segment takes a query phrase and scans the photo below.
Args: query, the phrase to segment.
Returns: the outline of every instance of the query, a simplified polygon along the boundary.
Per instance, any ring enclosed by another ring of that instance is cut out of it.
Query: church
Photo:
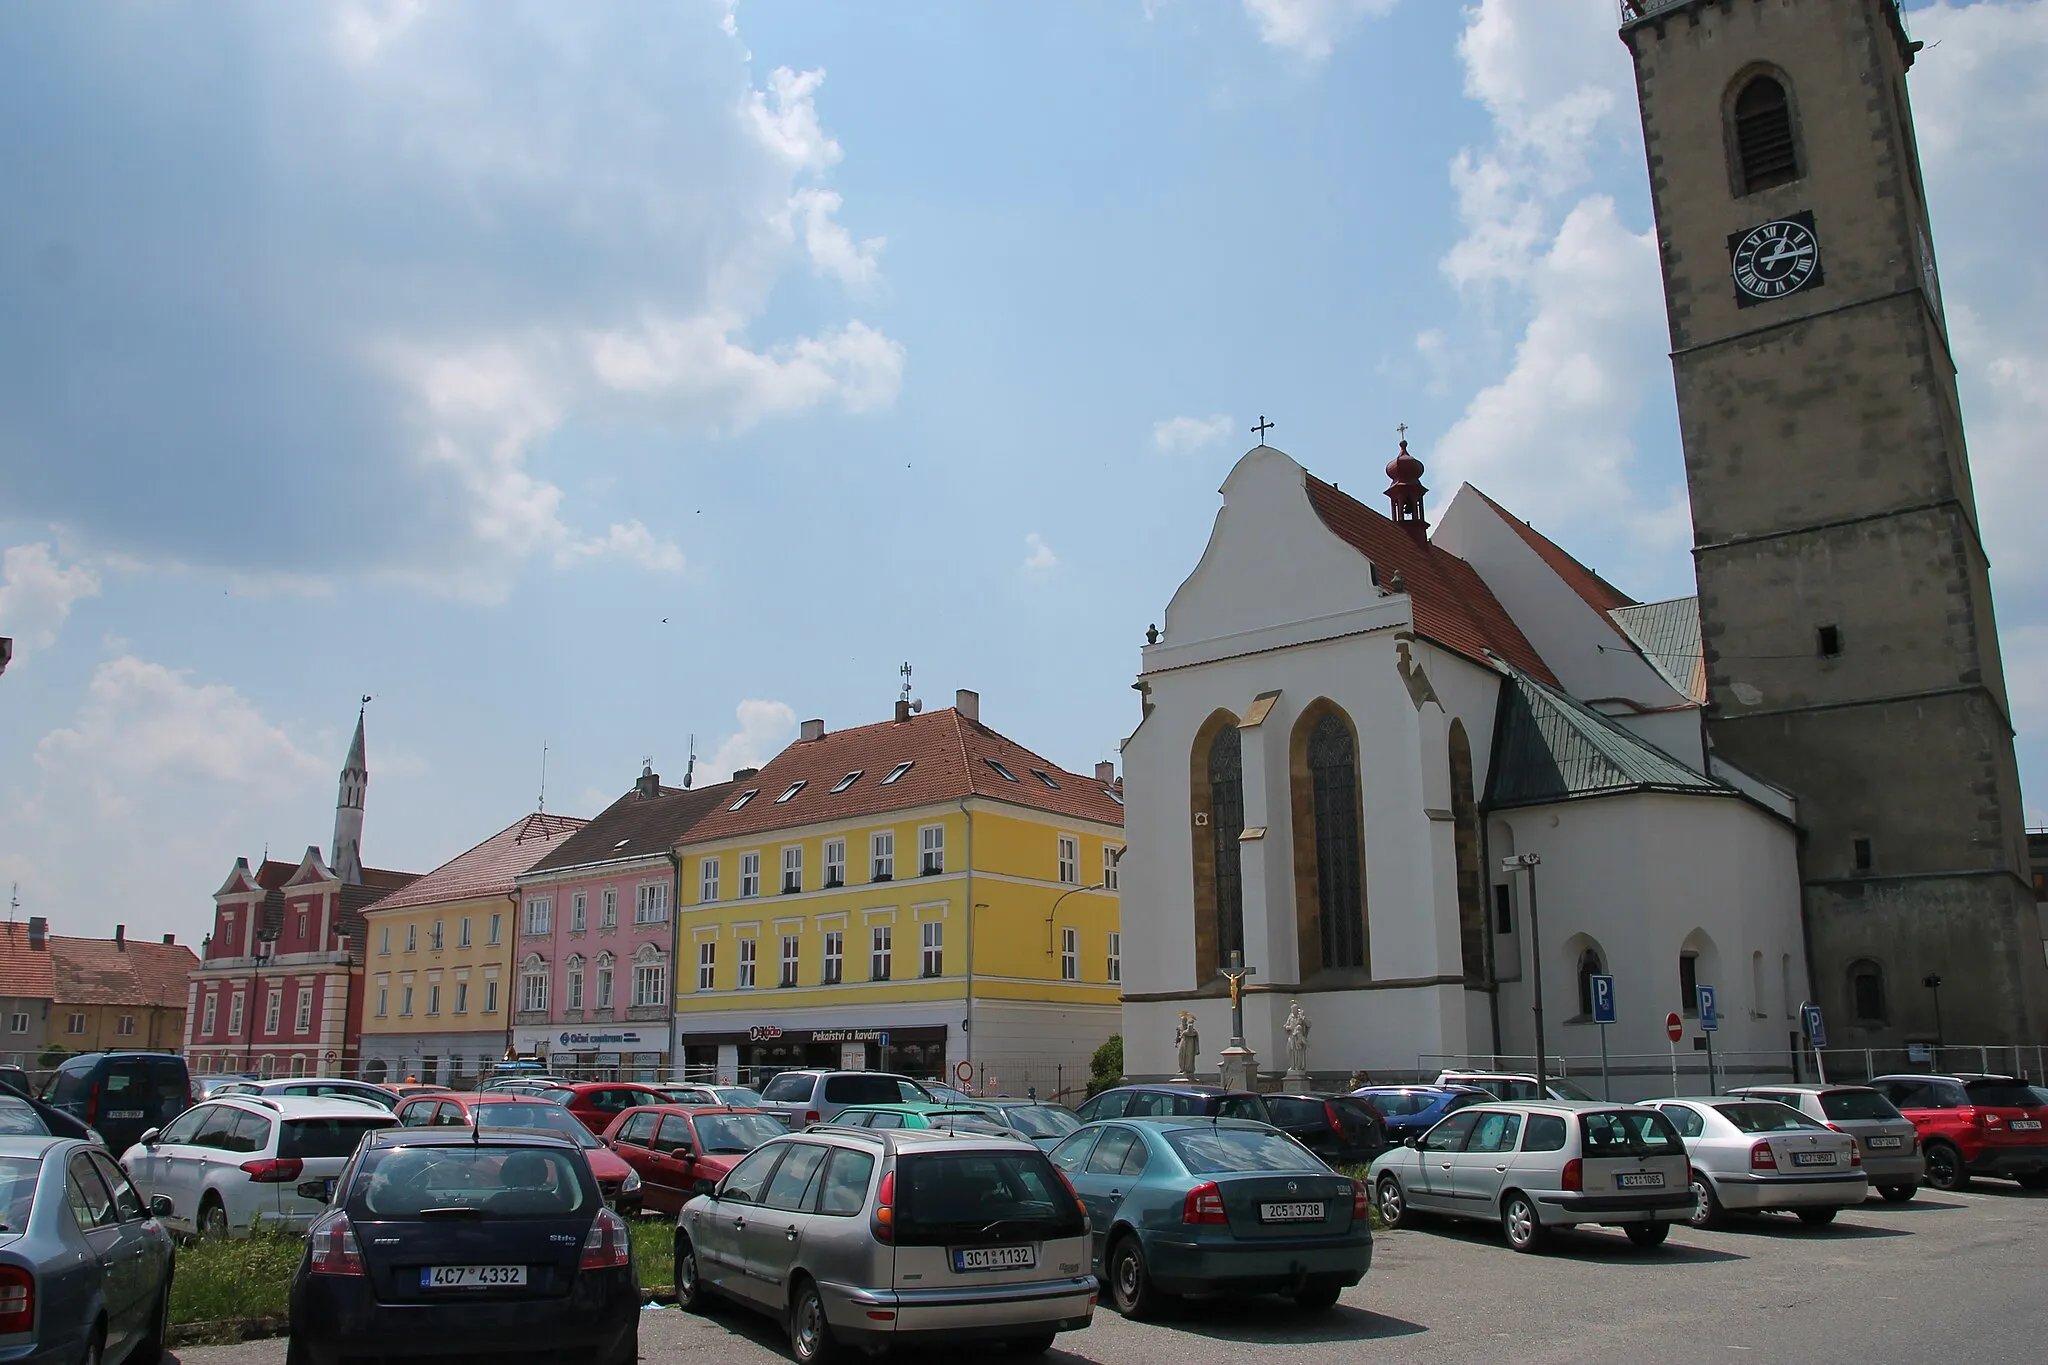
[[[1381,513],[1266,444],[1247,452],[1225,480],[1211,538],[1141,655],[1142,720],[1124,746],[1128,851],[1123,861],[1125,1067],[1132,1079],[1180,1074],[1175,1035],[1185,1011],[1200,1036],[1193,1076],[1213,1080],[1231,1033],[1231,997],[1221,970],[1242,953],[1244,1036],[1266,1073],[1279,1072],[1295,1003],[1309,1022],[1307,1070],[1315,1080],[1432,1078],[1441,1067],[1533,1064],[1539,964],[1547,1056],[1595,1072],[1602,1041],[1592,1019],[1592,978],[1613,976],[1618,1016],[1605,1041],[1617,1062],[1616,1098],[1665,1089],[1679,1062],[1704,1085],[1703,988],[1711,987],[1724,1076],[1791,1075],[1806,984],[1796,803],[1782,791],[1709,755],[1704,729],[1705,675],[1697,600],[1637,603],[1472,486],[1461,487],[1430,533],[1421,463],[1401,442]],[[1673,1012],[1687,1035],[1674,1051],[1665,1034]],[[1536,865],[1503,871],[1503,859],[1534,854]]]

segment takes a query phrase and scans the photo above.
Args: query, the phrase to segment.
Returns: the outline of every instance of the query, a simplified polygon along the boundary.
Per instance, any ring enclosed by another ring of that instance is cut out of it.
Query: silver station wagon
[[[773,1138],[740,1161],[711,1193],[695,1196],[682,1208],[674,1237],[678,1305],[699,1312],[713,1294],[782,1320],[798,1365],[830,1361],[847,1349],[966,1342],[1000,1343],[1027,1355],[1049,1351],[1058,1332],[1088,1327],[1099,1291],[1091,1274],[1087,1216],[1071,1187],[1039,1148],[1018,1138],[953,1134],[936,1130],[832,1128]]]
[[[1689,1165],[1677,1133],[1658,1111],[1621,1105],[1565,1101],[1476,1105],[1450,1114],[1418,1138],[1383,1154],[1369,1167],[1375,1201],[1386,1226],[1399,1228],[1417,1211],[1500,1223],[1509,1245],[1519,1251],[1540,1250],[1552,1232],[1584,1224],[1620,1226],[1637,1247],[1655,1247],[1666,1240],[1671,1222],[1686,1218],[1693,1205]]]

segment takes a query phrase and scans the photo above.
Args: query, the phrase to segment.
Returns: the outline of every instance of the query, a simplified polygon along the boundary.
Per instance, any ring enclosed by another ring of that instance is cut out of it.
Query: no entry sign
[[[1665,1030],[1668,1038],[1673,1044],[1683,1039],[1684,1033],[1684,1025],[1681,1016],[1675,1012],[1667,1014],[1665,1022]]]

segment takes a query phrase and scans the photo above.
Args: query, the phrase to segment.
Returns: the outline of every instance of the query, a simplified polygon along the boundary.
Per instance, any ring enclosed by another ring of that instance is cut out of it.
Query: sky
[[[1690,533],[1632,73],[1610,0],[1047,0],[1029,5],[847,5],[814,1],[268,5],[244,3],[16,7],[0,40],[0,627],[18,650],[0,685],[0,886],[64,933],[203,934],[231,860],[329,846],[337,769],[368,695],[367,863],[425,872],[533,809],[592,815],[651,762],[667,783],[764,761],[813,716],[836,728],[886,719],[907,661],[916,697],[937,708],[976,688],[987,723],[1071,769],[1112,757],[1137,718],[1138,646],[1205,544],[1223,476],[1270,417],[1270,442],[1374,504],[1403,422],[1439,509],[1469,479],[1641,601],[1691,592]],[[2032,532],[2048,489],[2048,263],[2037,248],[2048,147],[2048,0],[1910,3],[1922,54],[1910,78],[2032,823],[2048,825],[2048,543]]]

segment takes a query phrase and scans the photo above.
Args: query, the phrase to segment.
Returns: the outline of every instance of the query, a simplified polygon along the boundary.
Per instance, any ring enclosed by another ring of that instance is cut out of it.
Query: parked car
[[[144,1130],[161,1126],[198,1101],[184,1057],[160,1052],[97,1052],[81,1054],[63,1062],[47,1083],[40,1099],[95,1129],[105,1138],[110,1151],[121,1152],[134,1144]]]
[[[8,1091],[25,1098],[35,1098],[36,1089],[28,1072],[23,1067],[12,1065],[0,1065],[0,1090]]]
[[[288,1365],[323,1365],[388,1356],[480,1360],[539,1359],[630,1365],[638,1359],[639,1284],[628,1225],[605,1204],[583,1150],[570,1138],[493,1129],[480,1134],[402,1127],[375,1134],[336,1183],[331,1205],[313,1225],[291,1285]]]
[[[1049,1151],[1082,1125],[1082,1120],[1070,1110],[1060,1105],[1037,1101],[1006,1098],[974,1100],[975,1105],[989,1112],[1016,1134]]]
[[[1075,1112],[1083,1122],[1128,1117],[1216,1116],[1270,1122],[1270,1115],[1259,1094],[1191,1083],[1130,1084],[1105,1090],[1082,1103]]]
[[[393,1111],[402,1097],[390,1088],[344,1078],[293,1078],[289,1079],[242,1080],[214,1089],[213,1095],[241,1094],[270,1096],[329,1097],[356,1099],[376,1105],[388,1111]]]
[[[569,1138],[583,1151],[607,1204],[629,1217],[639,1209],[643,1195],[643,1183],[639,1174],[560,1104],[516,1091],[500,1090],[466,1094],[455,1093],[418,1096],[400,1103],[397,1119],[403,1127],[475,1127],[551,1133]]]
[[[978,1106],[937,1103],[862,1105],[843,1107],[825,1126],[847,1126],[877,1129],[932,1129],[989,1136],[1017,1136],[989,1111]]]
[[[740,1085],[667,1083],[655,1086],[665,1095],[664,1103],[688,1106],[711,1106],[728,1105],[736,1108],[759,1109],[762,1097],[758,1091]]]
[[[1097,1293],[1088,1269],[1087,1215],[1043,1152],[1019,1140],[922,1131],[828,1128],[774,1138],[740,1161],[712,1193],[686,1203],[674,1236],[678,1306],[701,1312],[714,1294],[785,1322],[797,1365],[819,1365],[843,1348],[1001,1341],[1032,1355],[1051,1349],[1056,1333],[1088,1327]]]
[[[953,1086],[934,1081],[921,1081],[921,1085],[931,1096],[934,1101],[943,1104],[974,1104],[980,1102],[978,1098]]]
[[[1701,1229],[1721,1224],[1725,1212],[1791,1212],[1811,1226],[1831,1223],[1840,1208],[1862,1203],[1869,1191],[1855,1137],[1833,1131],[1788,1105],[1754,1098],[1663,1099],[1649,1103],[1668,1119],[1683,1141],[1692,1170],[1690,1225]]]
[[[1455,1111],[1407,1145],[1391,1149],[1373,1162],[1369,1170],[1382,1220],[1388,1227],[1401,1227],[1418,1211],[1500,1223],[1509,1246],[1518,1251],[1540,1251],[1553,1232],[1585,1224],[1619,1226],[1636,1246],[1649,1249],[1665,1242],[1671,1222],[1687,1217],[1693,1205],[1690,1169],[1680,1138],[1662,1114],[1651,1108],[1563,1101],[1533,1101],[1511,1104],[1496,1101]]]
[[[0,1356],[20,1362],[126,1361],[127,1365],[155,1365],[165,1359],[174,1259],[172,1240],[150,1205],[102,1149],[75,1139],[43,1136],[0,1136],[0,1229],[0,1319]]]
[[[1511,1101],[1533,1100],[1539,1098],[1537,1082],[1534,1073],[1479,1072],[1446,1070],[1440,1072],[1434,1083],[1439,1086],[1468,1086],[1483,1089],[1496,1099]],[[1553,1100],[1594,1102],[1596,1098],[1583,1088],[1564,1078],[1552,1076],[1545,1080],[1545,1097]]]
[[[618,1115],[629,1109],[672,1102],[665,1090],[649,1085],[625,1082],[577,1082],[534,1092],[538,1097],[559,1103],[594,1133],[603,1134]]]
[[[1870,1084],[1914,1123],[1924,1155],[1928,1184],[1941,1191],[1963,1190],[1976,1175],[2012,1178],[2028,1191],[2048,1188],[2048,1092],[2017,1077],[1987,1075],[1889,1075],[1873,1079]]]
[[[1154,1316],[1172,1296],[1194,1293],[1282,1293],[1309,1310],[1327,1308],[1366,1274],[1372,1255],[1368,1184],[1339,1175],[1293,1138],[1253,1120],[1185,1117],[1095,1122],[1074,1133],[1051,1154],[1087,1208],[1092,1236],[1091,1264],[1119,1312],[1132,1319]]]
[[[762,1090],[758,1108],[782,1119],[789,1128],[796,1129],[831,1120],[841,1108],[855,1104],[887,1104],[909,1102],[931,1103],[932,1096],[919,1081],[890,1073],[818,1070],[801,1070],[779,1073]]]
[[[1494,1102],[1497,1098],[1487,1091],[1474,1086],[1372,1086],[1353,1091],[1351,1097],[1369,1103],[1382,1118],[1390,1146],[1427,1131],[1448,1114],[1477,1104]]]
[[[252,1073],[206,1073],[191,1077],[195,1103],[209,1097],[229,1085],[241,1082],[263,1079]]]
[[[666,1214],[677,1214],[690,1197],[721,1179],[747,1152],[788,1131],[777,1118],[760,1111],[725,1107],[663,1105],[632,1109],[616,1117],[602,1140],[640,1176],[643,1207]]]
[[[104,1141],[100,1134],[69,1114],[36,1100],[25,1098],[10,1089],[0,1089],[0,1135],[17,1136],[45,1135],[75,1138],[104,1147]]]
[[[1858,1142],[1864,1175],[1886,1202],[1908,1202],[1926,1178],[1926,1166],[1915,1126],[1881,1092],[1866,1086],[1775,1085],[1735,1088],[1731,1095],[1783,1103],[1837,1131],[1852,1135]]]
[[[1263,1096],[1273,1125],[1297,1139],[1323,1160],[1333,1165],[1367,1164],[1391,1146],[1383,1119],[1369,1103],[1348,1095],[1313,1093]]]
[[[396,1094],[401,1100],[417,1095],[454,1093],[454,1088],[450,1085],[401,1081],[387,1084],[381,1087]]]
[[[147,1201],[165,1200],[159,1215],[175,1233],[213,1238],[247,1236],[258,1228],[299,1232],[308,1227],[324,1206],[303,1194],[303,1185],[336,1177],[366,1135],[397,1123],[390,1112],[349,1099],[228,1095],[194,1106],[161,1129],[149,1128],[121,1157],[121,1164]]]

